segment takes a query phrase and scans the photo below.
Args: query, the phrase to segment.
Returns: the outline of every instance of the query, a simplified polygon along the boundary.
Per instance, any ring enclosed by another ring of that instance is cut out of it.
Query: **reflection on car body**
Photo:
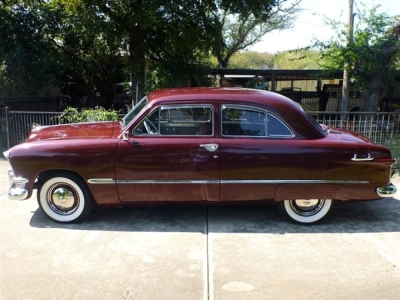
[[[102,206],[120,206],[165,203],[197,203],[209,204],[262,203],[277,204],[283,215],[298,223],[313,223],[322,219],[330,212],[334,200],[343,201],[375,200],[395,195],[396,189],[390,182],[391,168],[395,161],[387,148],[376,145],[360,135],[347,131],[329,129],[314,122],[298,104],[281,95],[262,90],[224,88],[184,88],[155,91],[141,100],[121,122],[105,122],[72,124],[33,128],[25,143],[14,147],[6,153],[12,167],[10,174],[11,186],[8,193],[10,199],[29,199],[36,188],[39,205],[46,215],[55,221],[67,223],[82,220],[89,215],[95,204]]]

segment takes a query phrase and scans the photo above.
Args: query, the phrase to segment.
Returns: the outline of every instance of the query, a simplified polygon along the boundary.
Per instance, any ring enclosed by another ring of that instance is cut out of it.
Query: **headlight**
[[[6,150],[8,151],[4,151],[3,154],[7,160],[9,157],[10,150]]]

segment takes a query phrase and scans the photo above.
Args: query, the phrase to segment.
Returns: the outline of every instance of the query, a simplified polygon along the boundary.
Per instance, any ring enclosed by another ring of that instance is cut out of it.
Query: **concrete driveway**
[[[218,207],[98,209],[85,223],[69,225],[57,224],[48,219],[39,209],[35,198],[25,201],[12,201],[7,199],[8,180],[6,172],[9,163],[0,160],[0,299],[226,299],[400,299],[400,196],[380,201],[361,203],[338,203],[329,219],[319,225],[303,226],[291,224],[282,218],[275,207],[252,206]]]

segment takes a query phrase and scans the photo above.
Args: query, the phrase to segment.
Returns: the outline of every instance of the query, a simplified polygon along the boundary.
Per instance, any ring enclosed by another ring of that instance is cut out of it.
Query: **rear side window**
[[[293,137],[293,132],[283,121],[273,114],[262,109],[255,107],[232,105],[223,105],[221,111],[222,111],[221,126],[223,136],[237,136],[260,137]]]

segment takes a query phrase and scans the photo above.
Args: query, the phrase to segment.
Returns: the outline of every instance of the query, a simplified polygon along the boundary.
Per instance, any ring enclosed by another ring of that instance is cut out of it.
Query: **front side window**
[[[213,110],[211,105],[169,105],[159,107],[152,111],[134,130],[134,135],[148,134],[148,135],[175,136],[211,136],[213,133]]]
[[[238,136],[261,137],[291,137],[294,135],[292,131],[283,121],[273,114],[262,109],[255,107],[232,105],[222,105],[222,116],[221,121],[222,135],[227,136]]]

